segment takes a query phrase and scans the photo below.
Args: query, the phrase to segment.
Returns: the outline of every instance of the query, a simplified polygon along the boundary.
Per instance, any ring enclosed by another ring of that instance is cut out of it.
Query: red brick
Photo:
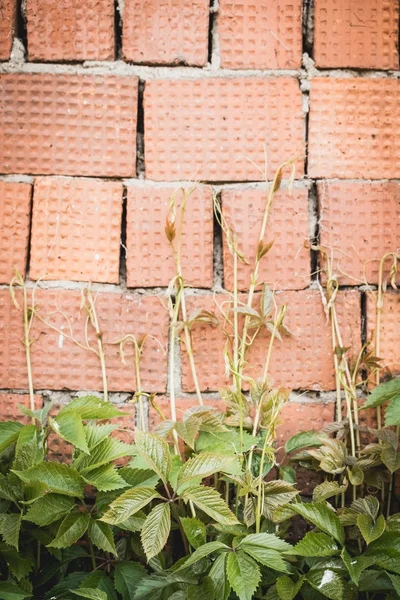
[[[33,209],[30,273],[32,279],[46,278],[51,279],[119,283],[119,266],[123,188],[121,183],[79,179],[51,178],[40,177],[35,180]]]
[[[214,181],[263,180],[263,176],[251,161],[255,162],[263,171],[265,162],[264,143],[267,147],[268,171],[270,177],[278,165],[304,147],[304,130],[301,95],[297,80],[289,78],[265,79],[250,77],[224,79],[214,78],[189,81],[154,80],[146,83],[144,95],[145,130],[145,160],[147,177],[156,180],[203,180]],[[302,163],[298,162],[298,176],[303,172]]]
[[[56,174],[97,176],[133,176],[136,171],[136,124],[138,80],[131,77],[50,74],[2,74],[0,78],[0,172],[7,173]]]
[[[397,128],[400,118],[400,80],[390,79],[371,79],[351,78],[345,79],[313,78],[310,100],[309,151],[309,173],[311,177],[375,179],[399,177],[400,146]]]
[[[342,68],[351,67],[367,69],[399,69],[398,46],[399,20],[399,5],[397,0],[315,0],[315,34],[314,49],[316,64],[320,67],[337,67]]]
[[[144,3],[137,0],[125,0],[123,19],[123,37],[122,52],[125,59],[136,63],[161,64],[185,64],[195,66],[203,66],[207,63],[208,45],[209,6],[208,0],[149,0]]]
[[[378,283],[380,259],[388,252],[396,252],[400,247],[400,184],[392,182],[378,183],[356,182],[330,182],[322,181],[317,184],[320,218],[320,237],[321,245],[333,250],[335,270],[341,284]]]
[[[308,194],[306,189],[295,189],[290,196],[288,190],[283,190],[277,194],[269,217],[265,242],[275,241],[267,255],[262,259],[259,276],[259,282],[268,282],[271,288],[280,289],[299,289],[307,287],[310,281],[310,255],[304,244],[309,239],[308,210]],[[239,247],[249,262],[248,266],[238,261],[238,285],[240,290],[248,290],[257,252],[258,240],[267,200],[267,190],[244,190],[232,189],[222,191],[222,205],[223,213],[229,225],[237,235]],[[233,259],[224,236],[223,244],[224,258],[224,286],[229,289],[233,289]]]
[[[7,61],[10,57],[13,41],[16,25],[16,12],[17,4],[16,0],[0,0],[0,61]]]
[[[26,6],[29,61],[58,61],[113,60],[115,44],[114,23],[114,0],[87,0],[83,3],[78,0],[70,0],[63,2],[56,0],[27,0]]]
[[[26,269],[29,235],[31,203],[31,187],[29,184],[4,181],[0,181],[0,283],[9,283],[14,276],[17,269],[24,278]]]
[[[183,415],[189,409],[198,406],[198,402],[197,397],[193,396],[191,397],[177,397],[175,401],[176,407],[177,421],[182,421]],[[170,402],[170,396],[156,396],[153,401],[166,419],[171,419]],[[152,430],[163,421],[163,420],[154,407],[150,404],[149,413],[149,429]],[[224,402],[220,399],[216,399],[204,398],[204,407],[217,408],[221,413],[224,409]]]
[[[19,410],[18,405],[22,405],[30,409],[30,396],[27,394],[0,393],[0,421],[18,421],[27,424],[31,423],[31,418],[23,415]],[[35,395],[34,399],[35,405],[35,409],[41,408],[43,404],[43,400],[41,395]]]
[[[382,310],[380,339],[381,339],[379,356],[382,360],[381,365],[386,370],[393,374],[400,374],[400,342],[399,333],[400,311],[400,293],[389,292],[384,295],[384,301]],[[374,292],[375,297],[370,293],[367,297],[367,329],[369,338],[373,335],[375,341],[376,329],[376,292]]]
[[[118,342],[125,334],[132,333],[140,340],[146,333],[150,335],[145,343],[141,365],[142,388],[147,391],[165,391],[166,384],[168,314],[161,301],[160,297],[113,293],[99,293],[94,296],[105,349],[109,389],[113,391],[133,391],[135,387],[133,352],[131,344],[125,348],[126,365],[121,362]],[[37,311],[31,333],[33,341],[31,348],[34,386],[40,389],[102,390],[102,385],[99,359],[94,353],[80,347],[39,320],[38,316],[69,335],[68,316],[75,337],[81,344],[85,344],[85,332],[86,312],[81,308],[81,295],[80,291],[58,290],[36,290],[35,303]],[[8,290],[0,290],[0,388],[14,388],[19,389],[27,387],[25,356],[22,340],[22,328],[21,315],[11,302]],[[89,341],[96,349],[97,341],[93,330],[89,324]]]
[[[228,68],[254,68],[259,69],[300,68],[302,52],[302,0],[278,0],[274,2],[247,0],[220,0],[219,5],[218,27],[221,61],[221,66]]]
[[[180,217],[180,209],[183,198],[183,192],[169,187],[129,187],[127,209],[127,282],[129,287],[167,286],[176,274],[175,262],[172,250],[165,233],[166,220],[172,196],[177,195],[177,230]],[[182,266],[184,278],[187,284],[199,287],[211,287],[213,279],[213,211],[212,190],[208,187],[198,187],[187,197],[182,244]]]
[[[296,389],[331,390],[335,387],[330,326],[326,318],[319,291],[311,290],[276,293],[276,300],[278,307],[285,303],[288,307],[286,325],[292,333],[292,337],[285,337],[282,342],[275,341],[270,366],[270,375],[274,385]],[[221,331],[207,324],[195,324],[192,331],[193,347],[200,385],[203,390],[217,390],[226,385],[225,368],[223,357],[225,339]],[[346,291],[339,294],[337,307],[345,346],[350,346],[358,352],[360,341],[360,298],[358,292]],[[255,379],[262,376],[269,340],[266,333],[261,333],[249,353],[247,374]],[[214,296],[190,297],[187,302],[189,311],[200,307],[212,310],[216,303],[226,312],[228,299],[227,295]],[[187,358],[183,350],[182,367],[182,384],[184,390],[193,391],[193,385]],[[252,306],[257,307],[259,294]],[[216,311],[217,316],[222,316]]]
[[[321,401],[313,402],[308,401],[300,402],[291,401],[284,405],[280,413],[280,424],[277,428],[276,433],[276,442],[277,446],[282,447],[293,436],[302,431],[315,430],[320,431],[327,425],[335,420],[335,403],[331,402],[326,403]]]

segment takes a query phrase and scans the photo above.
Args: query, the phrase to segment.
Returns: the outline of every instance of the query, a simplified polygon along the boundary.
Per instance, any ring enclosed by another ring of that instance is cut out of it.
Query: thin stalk
[[[177,335],[176,331],[179,311],[179,307],[176,303],[173,308],[170,329],[170,337],[169,341],[170,349],[170,360],[169,364],[170,370],[169,384],[170,390],[170,400],[171,418],[175,423],[177,419],[176,407],[175,388],[175,342]],[[172,435],[174,443],[175,451],[178,456],[180,455],[179,446],[179,442],[177,433],[174,428]]]
[[[141,350],[135,340],[135,369],[137,390],[139,409],[139,415],[141,427],[141,431],[145,431],[146,429],[143,403],[142,394],[141,380],[140,369],[140,362]]]
[[[88,314],[91,322],[96,334],[98,349],[98,354],[100,362],[102,377],[103,392],[105,401],[108,401],[108,390],[107,375],[105,357],[103,342],[103,334],[100,328],[94,301],[90,290],[87,290],[86,295],[87,300],[89,305],[88,310]]]
[[[33,380],[30,348],[32,343],[30,337],[30,333],[33,317],[33,313],[34,307],[32,306],[29,310],[28,303],[27,290],[25,284],[23,286],[23,310],[24,332],[24,342],[26,357],[27,373],[29,393],[30,403],[30,409],[33,413],[35,409],[35,401],[33,384]],[[34,424],[35,420],[32,416],[32,423]]]

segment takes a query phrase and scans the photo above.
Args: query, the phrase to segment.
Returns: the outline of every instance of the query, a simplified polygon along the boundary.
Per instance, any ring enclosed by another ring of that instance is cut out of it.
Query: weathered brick
[[[397,0],[315,0],[315,32],[314,49],[316,64],[320,67],[337,67],[342,68],[351,67],[367,69],[398,69],[399,65],[398,46],[399,20],[399,5]]]
[[[24,183],[19,183],[4,181],[0,181],[0,283],[9,283],[14,276],[16,269],[24,278],[26,269],[29,235],[31,203],[31,185]]]
[[[57,0],[27,0],[26,9],[29,61],[61,61],[114,60],[115,37],[114,32],[114,0],[87,0],[83,3],[78,0],[68,0],[68,2],[61,2]]]
[[[121,183],[95,180],[38,177],[35,182],[34,193],[31,244],[30,278],[35,279],[43,278],[50,279],[119,283],[119,266],[123,188]]]
[[[30,418],[23,415],[17,405],[22,405],[27,408],[30,408],[30,396],[27,394],[0,393],[0,421],[9,421],[7,420],[18,421],[27,424],[31,422]],[[35,409],[41,408],[43,403],[42,395],[35,395],[34,399],[35,403]]]
[[[272,248],[262,260],[259,275],[259,282],[267,282],[273,289],[301,289],[307,287],[310,281],[310,255],[304,244],[309,238],[308,223],[308,194],[306,189],[294,189],[291,195],[285,190],[280,191],[275,198],[268,222],[265,242],[274,242]],[[252,190],[226,189],[222,193],[222,210],[227,222],[236,234],[239,248],[248,260],[248,266],[238,260],[238,290],[248,290],[257,252],[258,240],[266,205],[268,191],[259,189]],[[223,245],[224,263],[224,286],[229,289],[233,289],[233,259],[224,235]]]
[[[341,284],[378,283],[380,259],[388,252],[396,252],[400,246],[400,184],[393,182],[376,183],[364,182],[332,182],[322,181],[317,184],[320,219],[320,238],[322,246],[332,249],[335,263],[334,268]],[[391,266],[388,260],[387,267]]]
[[[395,178],[399,177],[400,145],[397,129],[400,118],[400,80],[380,78],[374,79],[350,78],[346,79],[324,78],[313,78],[310,99],[309,150],[309,175],[318,178],[363,178],[368,179]]]
[[[253,163],[257,164],[263,172],[265,159],[264,148],[265,144],[268,160],[268,175],[272,175],[277,166],[304,146],[304,127],[300,93],[298,82],[293,78],[266,79],[250,78],[214,78],[191,81],[154,80],[146,83],[144,98],[146,176],[155,180],[167,180],[198,179],[212,181],[263,180],[263,176]],[[303,172],[302,161],[298,161],[298,176]]]
[[[133,77],[51,74],[1,74],[0,79],[0,171],[4,173],[58,174],[96,176],[133,176],[136,171],[136,121],[138,80]]]
[[[259,69],[278,68],[300,68],[302,52],[302,0],[278,0],[274,2],[246,0],[220,0],[219,5],[218,27],[221,61],[221,66],[228,68],[255,68]]]
[[[122,51],[124,59],[137,63],[160,64],[183,64],[195,66],[203,66],[207,63],[208,45],[209,6],[208,0],[149,0],[145,3],[135,0],[125,0],[123,20],[123,38]]]
[[[179,229],[180,210],[184,197],[183,191],[167,187],[129,187],[127,205],[127,282],[129,287],[167,286],[176,274],[176,268],[172,250],[165,233],[166,220],[172,196],[175,195],[177,199],[177,219],[176,228]],[[183,276],[187,284],[199,287],[211,287],[213,279],[213,205],[211,188],[202,186],[186,194],[186,206],[182,242],[182,264]],[[179,243],[175,238],[175,244]]]
[[[282,342],[275,340],[273,349],[269,372],[274,384],[294,389],[326,390],[335,389],[331,335],[330,326],[326,318],[319,291],[309,290],[277,293],[275,297],[278,307],[284,304],[288,306],[286,325],[292,333],[292,337],[285,337]],[[225,338],[221,331],[210,325],[195,323],[192,330],[193,347],[200,385],[203,390],[217,390],[226,385],[225,368],[223,357]],[[345,347],[350,346],[357,353],[360,345],[360,299],[358,291],[339,292],[337,303],[338,313]],[[270,337],[266,332],[260,334],[248,355],[248,362],[247,374],[255,379],[262,376]],[[188,311],[199,307],[215,311],[220,318],[221,313],[216,309],[216,304],[227,311],[228,295],[188,298]],[[193,384],[186,355],[183,349],[182,368],[182,384],[184,390],[193,391]],[[259,294],[252,305],[257,307]]]
[[[332,402],[324,402],[318,401],[314,402],[308,401],[302,402],[290,401],[284,405],[280,413],[280,423],[276,431],[276,446],[281,447],[293,436],[302,431],[314,430],[319,431],[323,429],[327,424],[332,423],[335,419],[335,404]]]
[[[16,10],[17,4],[16,0],[0,0],[0,61],[7,61],[10,57],[13,41],[16,25]]]
[[[82,297],[80,291],[58,290],[36,290],[35,299],[36,314],[31,331],[32,344],[31,349],[34,386],[39,389],[102,390],[102,384],[99,360],[95,353],[75,344],[69,338],[71,325],[73,335],[81,345],[85,345],[85,333],[86,313],[81,307]],[[109,389],[113,391],[131,391],[135,389],[135,380],[132,344],[125,346],[125,365],[121,360],[118,341],[127,334],[134,334],[138,340],[149,333],[142,355],[141,368],[142,388],[147,391],[164,391],[166,384],[166,354],[168,323],[168,314],[161,301],[160,297],[113,293],[94,294],[100,327],[102,331],[106,358]],[[23,336],[21,315],[11,302],[8,290],[0,290],[0,388],[27,388],[25,354],[22,342]],[[91,346],[97,348],[96,334],[89,324],[88,335]],[[21,295],[17,292],[17,298],[21,302]],[[54,331],[48,324],[52,325],[59,331]]]
[[[400,309],[400,293],[392,292],[387,292],[384,297],[381,320],[380,337],[380,349],[379,356],[382,360],[381,365],[387,371],[393,374],[400,374],[400,340],[399,335]],[[376,339],[376,292],[367,294],[367,331],[369,339],[372,335],[374,340]]]

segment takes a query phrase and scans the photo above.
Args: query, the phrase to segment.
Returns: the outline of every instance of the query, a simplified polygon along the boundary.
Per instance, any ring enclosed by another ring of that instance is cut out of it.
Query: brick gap
[[[139,179],[145,179],[145,168],[144,145],[144,96],[145,82],[139,79],[138,92],[137,123],[136,152],[136,177]]]
[[[208,56],[207,60],[210,65],[212,63],[213,49],[213,38],[214,26],[216,18],[217,13],[214,4],[214,0],[210,0],[209,11],[209,18],[208,41]]]
[[[20,39],[25,49],[25,56],[28,57],[28,38],[27,34],[26,11],[26,0],[17,0],[16,7],[16,28],[15,37]]]
[[[119,284],[122,288],[126,288],[127,272],[127,230],[127,190],[125,186],[123,188],[123,199],[121,221],[120,249],[119,277]]]
[[[25,279],[29,279],[29,274],[31,254],[31,242],[32,232],[33,210],[33,206],[34,198],[33,200],[34,192],[34,182],[31,186],[30,204],[29,223],[28,243],[27,248],[26,268],[25,273]]]
[[[221,226],[219,223],[213,210],[213,290],[224,288],[224,278],[223,255],[223,234]],[[215,195],[220,208],[222,206],[222,193],[220,192]]]
[[[304,0],[302,14],[302,29],[303,33],[302,38],[302,52],[308,54],[310,58],[313,58],[314,52],[314,4],[315,0]]]
[[[309,190],[308,196],[309,216],[309,231],[310,243],[313,245],[318,245],[320,240],[320,220],[319,205],[318,201],[316,184],[313,180]],[[310,248],[311,281],[319,281],[320,257],[319,252]]]
[[[121,10],[121,4],[120,0],[114,0],[114,23],[115,45],[115,60],[120,60],[122,53],[122,18],[123,18]]]

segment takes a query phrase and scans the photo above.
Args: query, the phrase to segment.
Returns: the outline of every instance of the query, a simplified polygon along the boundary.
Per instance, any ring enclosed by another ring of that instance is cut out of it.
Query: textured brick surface
[[[61,74],[2,74],[0,78],[0,173],[61,174],[99,176],[133,176],[136,170],[136,141],[137,79],[130,77],[65,75]]]
[[[221,66],[229,68],[300,68],[302,52],[302,0],[275,0],[275,2],[247,0],[220,0],[219,7],[218,29],[221,59]]]
[[[16,24],[16,8],[17,4],[16,0],[0,0],[0,61],[5,61],[9,59],[11,51]]]
[[[144,3],[137,0],[125,0],[123,24],[123,42],[122,49],[123,55],[126,60],[138,63],[161,64],[175,64],[180,63],[197,66],[205,65],[207,61],[208,45],[209,6],[208,0],[149,0]]]
[[[18,405],[22,405],[27,408],[30,408],[30,398],[28,394],[0,393],[0,421],[17,420],[27,424],[31,422],[31,418],[23,416],[18,407]],[[35,395],[35,409],[38,409],[42,407],[43,401],[42,396],[38,395]]]
[[[167,286],[176,273],[175,262],[171,246],[166,237],[165,230],[166,221],[172,196],[177,195],[177,219],[176,228],[179,229],[180,208],[184,199],[184,192],[168,187],[128,187],[127,220],[127,282],[129,287]],[[198,187],[190,194],[186,191],[186,207],[182,243],[182,265],[183,275],[187,284],[199,287],[211,287],[213,279],[213,205],[211,187]]]
[[[81,308],[81,292],[64,290],[37,290],[35,300],[37,311],[31,335],[34,342],[31,347],[34,385],[39,389],[102,390],[102,383],[98,357],[94,353],[76,345],[66,337],[70,334],[69,319],[73,334],[80,344],[85,344],[85,330],[86,314]],[[146,340],[141,364],[142,388],[147,391],[164,391],[166,381],[166,355],[164,351],[167,343],[168,315],[158,296],[123,295],[118,293],[98,293],[96,301],[97,313],[103,335],[108,373],[109,390],[118,391],[133,391],[135,387],[134,366],[132,344],[125,347],[125,365],[121,360],[118,342],[125,334],[132,333],[139,339],[147,333],[150,337]],[[0,290],[0,388],[27,388],[24,348],[22,344],[22,331],[21,316],[12,304],[8,290]],[[89,326],[89,340],[93,348],[98,347],[93,329]],[[56,332],[41,321],[38,317],[58,328]]]
[[[16,269],[24,276],[26,268],[29,234],[31,202],[31,188],[30,184],[0,181],[0,283],[9,283],[15,274]]]
[[[388,292],[384,297],[384,301],[381,320],[381,330],[380,357],[382,360],[381,365],[394,374],[400,374],[400,342],[399,333],[400,311],[400,293]],[[375,340],[376,330],[376,299],[372,294],[368,294],[367,299],[367,323],[368,337],[374,336]]]
[[[282,342],[275,341],[270,367],[270,373],[274,384],[297,389],[329,390],[334,388],[333,362],[330,332],[330,327],[323,309],[320,295],[318,291],[303,290],[280,293],[275,296],[278,307],[285,303],[288,307],[286,325],[292,333],[292,337],[285,337]],[[219,330],[207,324],[195,324],[192,331],[194,354],[200,382],[202,390],[218,390],[226,384],[223,354],[226,339]],[[337,307],[345,346],[350,346],[358,350],[360,342],[360,298],[358,292],[346,291],[339,294]],[[248,356],[248,375],[256,379],[262,375],[270,337],[264,332],[257,339]],[[188,298],[188,309],[199,308],[215,309],[216,303],[226,311],[228,298],[226,295],[211,297]],[[182,368],[182,381],[184,390],[194,390],[187,358],[184,354]],[[253,304],[256,308],[259,295]],[[220,315],[217,309],[216,314]]]
[[[309,172],[312,177],[364,178],[368,179],[395,178],[400,177],[400,140],[397,129],[400,118],[400,80],[390,79],[355,79],[313,78],[310,100],[311,104],[309,131]]]
[[[399,5],[397,0],[315,0],[315,34],[314,49],[316,64],[320,67],[354,67],[368,69],[397,69],[399,65],[398,48],[399,16]]]
[[[40,177],[35,180],[33,208],[30,274],[31,279],[45,278],[50,279],[119,283],[119,265],[123,187],[119,182],[106,182],[84,179],[45,178]]]
[[[262,259],[259,277],[259,282],[267,282],[273,289],[301,289],[308,286],[310,279],[310,259],[309,252],[304,245],[308,238],[308,193],[306,189],[295,189],[290,196],[288,190],[281,190],[275,198],[268,223],[265,242],[275,241],[267,255]],[[249,262],[248,266],[238,261],[238,285],[240,290],[248,290],[257,252],[258,240],[266,205],[268,192],[264,190],[222,190],[222,205],[223,213],[229,225],[237,235],[239,247]],[[233,289],[233,260],[224,236],[224,286],[229,289]]]
[[[213,181],[262,180],[263,176],[250,160],[255,162],[263,171],[265,162],[264,143],[267,149],[268,169],[270,177],[278,165],[303,147],[303,119],[299,86],[295,79],[287,78],[270,79],[242,78],[219,79],[213,78],[205,80],[185,81],[154,80],[146,83],[144,95],[145,127],[145,160],[147,177],[156,180],[200,179]],[[298,175],[302,175],[302,164],[299,160]]]
[[[334,250],[335,270],[341,284],[355,284],[367,282],[373,284],[378,283],[379,273],[379,261],[386,253],[400,251],[400,184],[395,182],[375,183],[331,182],[321,181],[317,185],[320,217],[320,244]],[[388,260],[387,267],[391,266]]]
[[[79,0],[27,0],[26,7],[29,60],[38,61],[55,61],[112,60],[114,56],[114,0],[87,0],[83,3]]]
[[[335,403],[311,402],[299,402],[291,401],[283,406],[280,415],[281,422],[276,431],[276,442],[277,446],[283,446],[293,436],[302,431],[315,430],[319,431],[327,425],[335,420]]]

